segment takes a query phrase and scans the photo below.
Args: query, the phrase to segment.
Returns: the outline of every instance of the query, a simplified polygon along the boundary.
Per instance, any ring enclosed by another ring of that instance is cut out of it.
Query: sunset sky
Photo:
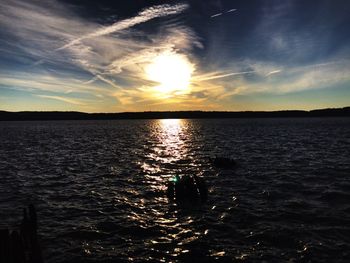
[[[63,111],[108,112],[173,110],[257,110],[308,109],[350,106],[350,0],[240,0],[195,0],[191,1],[143,0],[117,1],[48,0],[44,1],[22,0],[0,0],[0,110],[16,111],[29,110],[49,111],[54,110]]]

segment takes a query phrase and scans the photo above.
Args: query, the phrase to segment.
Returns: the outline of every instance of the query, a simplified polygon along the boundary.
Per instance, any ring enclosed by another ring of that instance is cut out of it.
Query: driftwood
[[[23,218],[21,224],[18,229],[13,230],[5,229],[0,230],[0,262],[9,263],[43,263],[37,232],[37,216],[35,207],[33,205],[29,205],[28,209],[24,208],[23,211]]]

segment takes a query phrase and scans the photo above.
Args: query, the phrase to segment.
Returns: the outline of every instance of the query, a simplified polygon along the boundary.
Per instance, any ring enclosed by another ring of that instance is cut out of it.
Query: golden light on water
[[[165,152],[167,157],[167,162],[172,162],[181,159],[184,144],[183,140],[181,140],[180,135],[182,132],[183,125],[182,120],[178,119],[163,119],[159,121],[160,123],[161,131],[159,135],[159,139],[165,148]]]
[[[152,81],[161,84],[153,88],[157,96],[162,97],[170,97],[189,93],[190,89],[191,77],[194,70],[194,66],[190,62],[186,56],[172,52],[165,52],[155,57],[153,61],[146,67],[147,78]]]
[[[160,120],[154,120],[152,127],[151,138],[152,145],[149,147],[150,153],[146,156],[155,163],[145,161],[142,165],[142,169],[147,173],[152,174],[157,174],[161,172],[165,163],[167,165],[174,164],[179,161],[183,157],[187,155],[187,150],[186,143],[184,139],[188,135],[184,134],[186,124],[185,120],[177,119],[162,119]]]
[[[176,174],[180,160],[188,155],[186,138],[190,135],[186,134],[186,120],[176,119],[161,119],[152,121],[150,137],[151,144],[147,147],[149,152],[146,156],[147,160],[141,163],[140,164],[151,186],[154,190],[161,191],[165,191],[164,179],[164,175],[171,177]]]

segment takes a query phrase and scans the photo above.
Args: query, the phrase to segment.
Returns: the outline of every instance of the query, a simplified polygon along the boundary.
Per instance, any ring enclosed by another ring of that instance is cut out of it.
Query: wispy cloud
[[[264,74],[268,70],[263,70],[259,62],[256,67],[258,70],[251,74],[256,74],[260,71],[261,77],[258,82],[252,81],[248,79],[237,79],[226,84],[227,92],[221,95],[220,99],[228,98],[237,95],[268,94],[285,94],[299,92],[307,90],[316,90],[330,88],[336,85],[346,84],[350,82],[350,61],[340,60],[337,62],[321,63],[302,66],[286,67],[282,70],[275,70],[271,71],[267,74]],[[267,69],[273,67],[268,65]],[[271,75],[277,75],[273,77],[273,79]]]
[[[127,29],[136,25],[146,22],[155,18],[168,16],[180,13],[184,11],[188,8],[188,4],[182,4],[170,5],[164,4],[166,5],[160,5],[151,7],[144,10],[139,13],[134,17],[120,21],[116,22],[112,25],[101,28],[93,32],[75,39],[71,41],[62,47],[58,48],[58,50],[64,49],[78,43],[83,40],[86,39],[98,37],[106,35]]]
[[[193,11],[187,4],[166,4],[153,6],[140,11],[134,16],[112,21],[107,19],[102,24],[79,16],[72,7],[55,0],[41,1],[1,0],[0,5],[0,20],[1,34],[0,53],[11,60],[11,65],[0,64],[0,87],[28,92],[39,98],[64,101],[73,105],[89,107],[96,103],[110,110],[149,110],[167,107],[172,109],[197,108],[220,108],[233,102],[232,98],[239,95],[282,94],[336,87],[334,86],[350,82],[350,62],[342,59],[349,55],[349,50],[330,55],[330,49],[324,48],[331,39],[330,32],[324,35],[310,34],[310,27],[298,29],[293,19],[286,19],[295,2],[291,1],[270,5],[262,4],[263,8],[252,28],[245,25],[250,31],[244,32],[244,37],[236,36],[230,38],[235,27],[219,24],[235,17],[235,8],[227,9],[218,0],[215,9],[204,3],[206,11],[202,17],[213,25],[204,30],[208,35],[198,35],[197,27],[188,26],[197,18],[180,19]],[[173,96],[167,99],[156,97],[152,91],[156,84],[149,79],[144,69],[160,54],[169,52],[186,57],[194,69],[189,91],[185,94]],[[322,58],[322,51],[326,51],[327,57]]]
[[[86,93],[93,95],[99,94],[105,99],[114,97],[116,103],[133,102],[144,99],[148,96],[145,91],[154,84],[147,80],[144,68],[159,54],[163,52],[188,52],[194,47],[201,47],[201,43],[194,31],[180,23],[169,24],[157,33],[147,33],[131,28],[136,25],[149,22],[153,19],[181,14],[188,8],[188,4],[160,5],[147,8],[139,12],[136,16],[117,21],[109,26],[102,27],[99,24],[84,20],[59,3],[53,0],[49,3],[33,1],[24,2],[15,0],[3,0],[0,5],[0,24],[8,35],[18,39],[17,43],[11,43],[4,51],[9,53],[15,48],[19,50],[32,61],[28,65],[25,72],[12,72],[1,77],[0,84],[17,89],[38,90],[64,93],[68,90]],[[161,23],[156,23],[155,27],[160,27]],[[53,78],[48,83],[45,78]],[[69,75],[68,79],[63,75]]]
[[[79,105],[82,106],[87,104],[80,101],[82,100],[75,99],[59,96],[42,95],[36,95],[36,96],[41,98],[57,100],[65,102],[76,105]]]

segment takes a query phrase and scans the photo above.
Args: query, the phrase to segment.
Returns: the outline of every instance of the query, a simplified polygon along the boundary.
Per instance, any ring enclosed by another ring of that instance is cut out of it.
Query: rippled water
[[[22,206],[30,202],[36,203],[39,217],[39,229],[45,262],[104,262],[143,261],[204,262],[221,261],[274,262],[350,262],[350,119],[335,118],[329,119],[164,120],[73,121],[45,122],[0,122],[0,225],[15,225],[20,219]],[[180,207],[168,201],[164,192],[166,183],[174,174],[195,174],[204,176],[209,186],[209,199],[207,203],[196,207]],[[234,170],[222,170],[212,167],[207,158],[216,155],[234,157],[240,165]]]

